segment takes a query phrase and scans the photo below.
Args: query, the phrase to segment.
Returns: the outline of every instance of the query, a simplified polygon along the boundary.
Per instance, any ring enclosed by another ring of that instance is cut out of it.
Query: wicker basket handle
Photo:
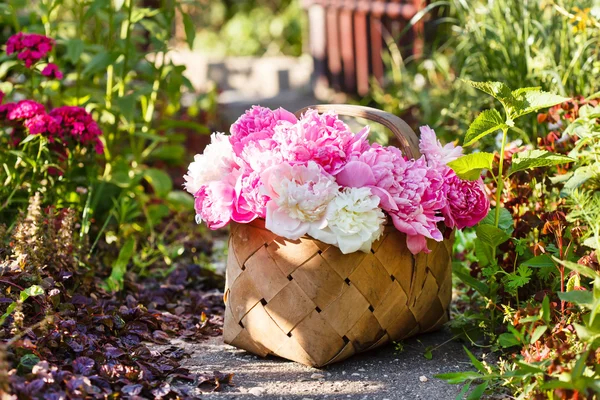
[[[314,109],[321,113],[332,110],[338,114],[351,117],[364,118],[380,124],[388,128],[395,136],[399,142],[403,154],[409,158],[417,158],[420,156],[419,145],[419,139],[415,133],[404,120],[395,115],[369,107],[352,105],[338,104],[321,104],[309,106],[297,111],[295,114],[298,117],[309,109]]]

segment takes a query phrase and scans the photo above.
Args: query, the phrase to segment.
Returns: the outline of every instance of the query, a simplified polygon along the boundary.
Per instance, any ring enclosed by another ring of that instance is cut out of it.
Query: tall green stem
[[[494,224],[497,228],[499,225],[500,215],[500,211],[502,207],[501,200],[502,193],[504,188],[504,179],[503,172],[504,156],[506,144],[507,140],[508,128],[504,128],[503,133],[501,146],[500,153],[500,157],[498,169],[498,173],[496,182],[497,186],[496,199],[495,215]]]
[[[131,34],[131,24],[133,5],[131,0],[126,0],[125,5],[127,7],[128,13],[127,18],[123,22],[121,27],[120,38],[125,41],[124,55],[122,68],[121,73],[121,77],[119,89],[118,93],[120,97],[124,96],[125,92],[125,80],[127,73],[127,66],[129,55],[130,50]]]

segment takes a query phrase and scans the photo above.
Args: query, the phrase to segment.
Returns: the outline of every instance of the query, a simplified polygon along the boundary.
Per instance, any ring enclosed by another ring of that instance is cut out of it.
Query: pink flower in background
[[[104,149],[103,145],[100,139],[102,133],[96,122],[91,115],[84,108],[73,106],[63,106],[52,110],[49,115],[55,118],[61,125],[66,133],[76,141],[84,145],[88,145],[93,146],[98,154],[102,153]]]
[[[461,229],[474,226],[482,220],[488,214],[490,206],[490,202],[485,190],[483,181],[481,178],[475,181],[462,180],[451,171],[446,177],[448,189],[448,200],[447,205],[442,211],[445,218],[445,224],[450,228],[454,228]]]
[[[232,125],[230,130],[231,134],[230,141],[236,155],[240,156],[245,146],[253,141],[259,143],[261,147],[268,148],[272,147],[270,139],[272,138],[274,132],[274,128],[282,121],[294,123],[298,120],[292,113],[282,108],[275,110],[258,106],[254,106],[248,110]]]
[[[201,186],[195,195],[195,202],[196,220],[198,224],[202,221],[206,222],[210,229],[215,230],[226,226],[230,221],[234,212],[235,192],[234,187],[229,183],[221,181],[212,181],[205,185]]]
[[[25,120],[24,125],[27,129],[31,135],[43,134],[44,136],[48,137],[49,142],[54,142],[57,137],[59,138],[62,137],[61,126],[57,120],[57,119],[47,114],[39,114],[29,119]]]
[[[276,234],[294,240],[304,235],[314,226],[323,226],[325,213],[329,203],[336,195],[339,189],[333,177],[325,172],[319,165],[311,161],[304,165],[293,165],[286,163],[271,167],[262,173],[260,178],[263,185],[262,193],[270,198],[266,206],[266,227]]]
[[[443,165],[455,160],[462,156],[462,147],[458,146],[455,146],[451,143],[442,146],[436,136],[435,131],[428,126],[424,126],[420,128],[421,135],[419,147],[421,152],[426,158],[429,165],[433,167]]]
[[[8,118],[8,114],[10,114],[14,109],[16,105],[16,103],[8,103],[0,105],[0,120],[7,120]]]
[[[2,103],[5,96],[5,93],[4,92],[0,90],[0,104]]]
[[[294,164],[300,163],[305,164],[312,160],[323,167],[325,171],[333,175],[337,174],[343,167],[352,154],[357,154],[368,148],[367,136],[369,132],[368,127],[356,135],[351,132],[348,126],[339,119],[336,114],[331,112],[320,114],[315,110],[308,110],[296,124],[281,124],[276,127],[273,139],[278,145],[284,160]]]
[[[38,34],[20,32],[10,37],[6,44],[6,52],[8,56],[16,52],[18,59],[24,61],[26,67],[29,68],[36,63],[47,56],[54,46],[54,40],[46,36]]]
[[[63,74],[59,69],[57,65],[52,63],[50,63],[42,70],[41,74],[51,79],[55,79],[59,80],[63,79]]]
[[[22,100],[12,106],[6,115],[8,120],[22,120],[31,118],[39,114],[45,114],[45,109],[43,105],[34,101],[30,100]],[[4,106],[8,106],[9,103]]]

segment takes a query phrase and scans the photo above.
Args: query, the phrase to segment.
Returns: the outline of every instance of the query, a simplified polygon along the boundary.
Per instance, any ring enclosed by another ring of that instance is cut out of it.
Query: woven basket
[[[448,309],[451,298],[451,266],[452,238],[439,243],[428,239],[429,254],[412,255],[406,245],[406,236],[391,226],[386,227],[383,236],[373,245],[370,253],[357,252],[345,255],[337,248],[306,236],[294,241],[280,237],[265,229],[263,219],[249,224],[232,224],[229,242],[228,264],[226,272],[224,342],[261,356],[272,354],[310,366],[319,367],[345,359],[356,353],[373,349],[387,343],[441,327],[448,319]],[[311,106],[321,112],[331,109],[342,115],[366,118],[387,126],[395,135],[404,154],[410,157],[419,157],[418,140],[414,132],[399,117],[366,107],[339,105]]]

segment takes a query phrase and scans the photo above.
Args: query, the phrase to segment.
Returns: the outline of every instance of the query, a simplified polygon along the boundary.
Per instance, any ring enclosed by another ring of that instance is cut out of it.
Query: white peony
[[[319,227],[323,225],[326,210],[331,200],[335,198],[339,188],[332,176],[328,174],[315,162],[309,161],[307,165],[291,165],[286,162],[269,168],[261,174],[261,181],[264,185],[261,189],[261,193],[271,198],[266,207],[266,228],[279,235],[294,240],[306,234],[311,227]]]
[[[326,212],[326,227],[312,227],[308,234],[318,240],[339,247],[342,253],[347,254],[358,251],[369,252],[373,242],[379,238],[383,232],[386,219],[384,214],[378,206],[380,201],[378,197],[372,194],[370,188],[347,188],[340,192],[330,203]]]
[[[228,136],[222,133],[213,133],[211,136],[211,143],[205,149],[203,153],[195,155],[194,160],[188,167],[188,173],[184,176],[185,182],[184,186],[187,191],[193,195],[197,193],[200,187],[210,182],[221,180],[236,167],[235,156]]]

